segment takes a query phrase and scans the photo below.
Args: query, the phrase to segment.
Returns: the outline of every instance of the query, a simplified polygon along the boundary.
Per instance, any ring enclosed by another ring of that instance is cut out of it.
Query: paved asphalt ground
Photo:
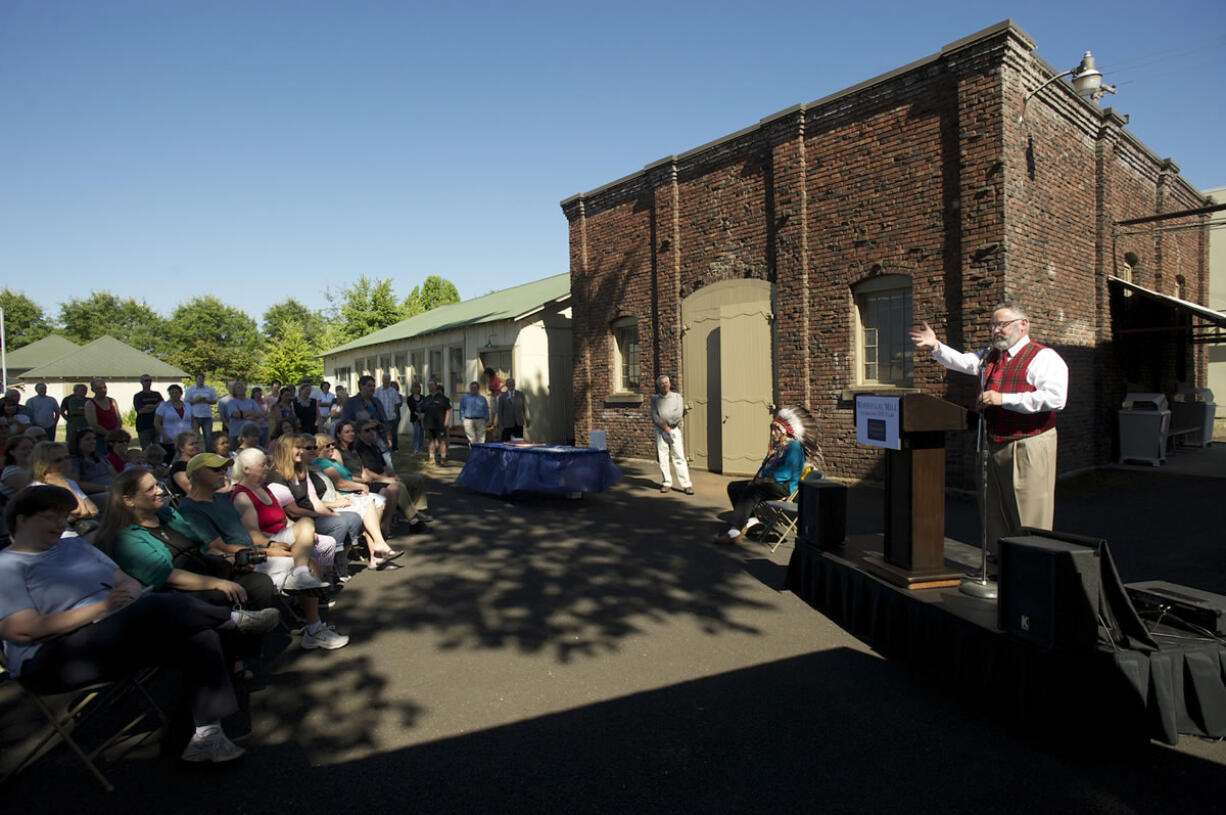
[[[287,634],[272,638],[261,676],[242,692],[248,709],[226,725],[251,751],[243,761],[224,767],[189,767],[159,755],[158,737],[109,757],[102,766],[119,790],[107,796],[62,748],[1,789],[6,811],[95,812],[682,812],[1219,812],[1226,773],[1226,743],[1184,737],[1178,747],[1121,752],[1072,721],[1058,733],[1020,733],[951,687],[928,681],[881,657],[782,588],[790,544],[772,554],[760,544],[720,548],[708,542],[726,505],[724,476],[699,473],[696,496],[658,494],[651,464],[622,461],[625,478],[614,489],[575,501],[538,497],[502,501],[451,486],[459,465],[430,472],[433,534],[398,541],[412,551],[399,570],[355,575],[331,617],[353,644],[337,652],[303,652]],[[1125,580],[1161,578],[1226,594],[1226,554],[1221,543],[1226,497],[1226,444],[1180,456],[1166,468],[1109,468],[1060,482],[1056,527],[1108,537]],[[0,763],[29,728],[30,716],[9,682],[0,691]],[[849,508],[851,532],[879,531],[881,491],[853,488]],[[948,534],[965,542],[978,539],[973,501],[952,495],[948,508]],[[1071,691],[1090,691],[1070,676]]]

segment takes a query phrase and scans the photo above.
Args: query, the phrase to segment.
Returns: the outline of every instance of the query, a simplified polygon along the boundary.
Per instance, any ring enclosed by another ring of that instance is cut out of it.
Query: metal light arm
[[[1099,99],[1106,93],[1117,93],[1116,87],[1102,83],[1102,74],[1096,68],[1094,57],[1088,50],[1083,56],[1082,61],[1073,69],[1055,75],[1025,96],[1021,105],[1021,112],[1019,116],[1019,124],[1023,122],[1028,101],[1045,88],[1063,78],[1067,76],[1073,76],[1073,86],[1076,93],[1083,98],[1092,101]]]

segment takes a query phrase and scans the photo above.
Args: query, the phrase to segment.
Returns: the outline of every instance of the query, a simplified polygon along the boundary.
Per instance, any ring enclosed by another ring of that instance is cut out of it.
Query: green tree
[[[76,342],[84,344],[108,334],[146,353],[156,354],[167,350],[164,334],[164,320],[144,302],[129,298],[122,299],[107,291],[93,291],[88,298],[73,298],[60,304],[60,321],[66,336]]]
[[[307,338],[301,326],[294,322],[285,322],[274,326],[271,333],[277,339],[270,339],[265,345],[262,371],[265,379],[283,382],[298,382],[302,376],[306,375],[317,381],[323,376],[323,366],[317,350]]]
[[[363,275],[352,285],[342,290],[339,295],[328,294],[336,309],[337,321],[344,342],[361,337],[400,321],[404,318],[392,288],[392,280],[388,278],[375,282]]]
[[[3,309],[6,347],[11,351],[43,338],[53,332],[54,328],[39,305],[27,296],[6,287],[0,290],[0,309]]]
[[[171,358],[174,363],[191,373],[204,372],[220,377],[231,376],[251,381],[258,372],[260,360],[260,336],[255,321],[245,313],[209,295],[194,298],[178,306],[167,323],[165,333],[172,349]]]
[[[402,305],[402,314],[407,318],[433,309],[439,306],[460,303],[460,297],[456,286],[448,280],[436,275],[432,275],[427,277],[420,286],[415,286]]]
[[[283,326],[292,324],[300,327],[308,342],[313,343],[313,338],[319,334],[323,327],[324,319],[320,313],[310,309],[292,297],[270,307],[263,315],[262,326],[264,337],[268,339],[278,339]]]
[[[314,345],[317,350],[321,354],[341,345],[347,341],[342,325],[336,320],[324,322],[319,333],[314,338]]]

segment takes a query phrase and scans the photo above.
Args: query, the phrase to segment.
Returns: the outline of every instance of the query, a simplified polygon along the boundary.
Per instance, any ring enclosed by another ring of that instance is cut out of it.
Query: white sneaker
[[[286,579],[282,587],[282,591],[287,594],[299,594],[303,593],[318,595],[331,586],[329,582],[320,580],[308,571],[295,571]]]
[[[181,756],[182,760],[190,762],[212,762],[217,763],[235,760],[245,754],[245,750],[232,742],[219,728],[208,736],[199,736],[193,735]]]
[[[273,608],[268,608],[257,611],[238,610],[239,619],[237,623],[237,629],[242,633],[252,634],[265,633],[277,627],[281,621],[279,610]]]
[[[328,650],[340,649],[349,643],[349,636],[338,634],[331,625],[324,625],[317,633],[311,634],[308,630],[304,630],[301,642],[302,648],[309,650],[320,648]]]

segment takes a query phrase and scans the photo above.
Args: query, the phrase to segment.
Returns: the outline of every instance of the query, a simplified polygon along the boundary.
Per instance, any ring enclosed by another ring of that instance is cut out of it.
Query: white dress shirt
[[[217,401],[216,391],[210,385],[199,386],[193,385],[188,387],[184,394],[183,400],[188,403],[193,417],[200,418],[211,418],[213,414],[213,406]],[[205,400],[194,403],[190,400],[201,398]]]
[[[1019,413],[1035,413],[1043,411],[1060,411],[1066,406],[1068,388],[1068,366],[1054,349],[1046,347],[1039,351],[1031,361],[1026,371],[1026,381],[1036,390],[1024,393],[1001,393],[1002,407]],[[941,342],[932,353],[934,359],[948,369],[971,375],[978,375],[982,357],[988,352],[958,352]],[[1007,352],[1012,358],[1030,341],[1028,336],[1023,336]]]

